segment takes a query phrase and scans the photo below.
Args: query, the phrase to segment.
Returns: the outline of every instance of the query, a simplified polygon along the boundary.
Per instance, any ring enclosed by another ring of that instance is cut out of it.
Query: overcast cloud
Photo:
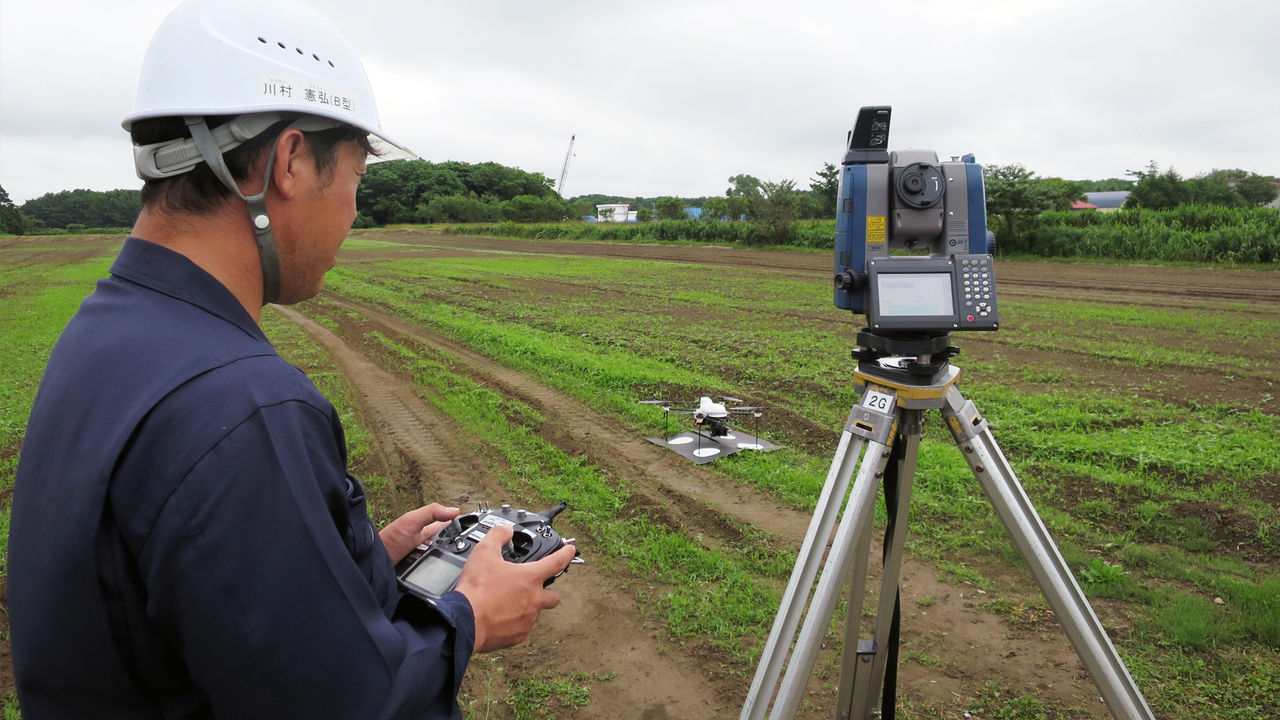
[[[744,173],[806,187],[824,162],[839,163],[846,135],[861,105],[893,105],[891,148],[934,148],[942,157],[972,152],[985,164],[1020,163],[1041,176],[1086,179],[1121,177],[1153,160],[1188,177],[1222,167],[1280,175],[1280,4],[1263,0],[1138,0],[933,0],[873,4],[848,0],[605,3],[389,0],[309,0],[339,22],[361,54],[377,94],[384,131],[429,160],[494,161],[558,179],[571,134],[578,138],[564,193],[687,197],[723,194],[729,176]],[[130,109],[141,60],[150,36],[174,3],[170,0],[0,0],[0,183],[16,203],[58,190],[139,188],[121,119]]]

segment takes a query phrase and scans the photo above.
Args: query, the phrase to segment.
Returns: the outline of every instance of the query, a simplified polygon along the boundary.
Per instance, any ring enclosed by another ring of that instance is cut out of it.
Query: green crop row
[[[1268,264],[1280,263],[1280,211],[1267,208],[1237,208],[1185,205],[1166,210],[1131,209],[1113,213],[1052,211],[1041,215],[1028,230],[1002,247],[1001,252],[1050,257]]]
[[[1066,211],[1046,212],[1035,218],[1017,236],[1001,240],[999,254],[1053,258],[1081,258],[1175,262],[1201,262],[1272,265],[1280,262],[1280,211],[1268,208],[1231,208],[1216,206],[1185,205],[1166,210],[1131,209],[1113,213]],[[756,223],[682,220],[639,223],[499,223],[447,226],[445,232],[467,235],[519,237],[524,239],[760,246],[775,244],[765,227]],[[784,246],[832,250],[834,246],[835,222],[830,220],[792,222]]]
[[[499,236],[546,240],[575,240],[579,241],[762,246],[774,244],[766,228],[756,223],[684,220],[638,223],[549,223],[535,224],[510,222],[483,224],[467,224],[445,227],[447,233],[473,236]],[[834,237],[834,221],[801,221],[792,223],[785,245],[793,247],[831,249]]]

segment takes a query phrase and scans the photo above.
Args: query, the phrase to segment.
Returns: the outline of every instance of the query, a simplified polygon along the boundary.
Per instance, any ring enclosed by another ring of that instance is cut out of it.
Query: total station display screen
[[[951,273],[882,273],[877,276],[879,308],[881,316],[952,316],[955,312]]]

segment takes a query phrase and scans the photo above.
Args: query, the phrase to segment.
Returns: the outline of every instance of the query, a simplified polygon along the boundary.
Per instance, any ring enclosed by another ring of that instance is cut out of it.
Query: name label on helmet
[[[355,101],[350,94],[341,88],[312,82],[297,82],[292,79],[278,75],[262,75],[260,79],[260,92],[262,97],[275,98],[304,108],[322,106],[329,109],[353,113],[357,110]]]

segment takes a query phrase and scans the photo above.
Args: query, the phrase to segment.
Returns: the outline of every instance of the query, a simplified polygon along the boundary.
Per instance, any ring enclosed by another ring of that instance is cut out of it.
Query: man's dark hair
[[[201,162],[188,172],[168,178],[145,181],[140,195],[143,207],[157,207],[168,212],[198,214],[211,212],[234,194],[219,180],[205,163]],[[304,133],[318,173],[331,180],[338,146],[348,140],[356,141],[369,154],[376,154],[365,131],[349,125],[343,125],[333,129]],[[273,125],[252,139],[224,154],[224,161],[233,178],[238,181],[248,178],[250,170],[259,164],[275,145],[275,141],[287,125],[301,115],[294,114]],[[131,137],[135,145],[145,145],[192,136],[182,117],[166,117],[141,120],[131,124]],[[235,115],[207,116],[205,121],[211,130],[233,119]]]

